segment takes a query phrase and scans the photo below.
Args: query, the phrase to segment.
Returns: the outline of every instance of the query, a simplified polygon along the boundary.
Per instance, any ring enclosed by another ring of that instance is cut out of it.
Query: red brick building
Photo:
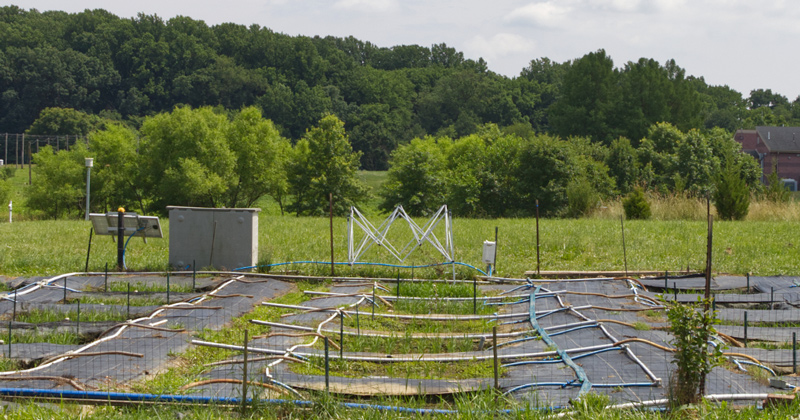
[[[759,126],[754,130],[738,130],[735,134],[735,140],[742,145],[743,152],[749,154],[759,161],[763,173],[762,182],[766,183],[767,176],[772,173],[773,168],[777,167],[778,176],[782,179],[787,187],[793,191],[797,191],[800,180],[800,127],[787,127]]]

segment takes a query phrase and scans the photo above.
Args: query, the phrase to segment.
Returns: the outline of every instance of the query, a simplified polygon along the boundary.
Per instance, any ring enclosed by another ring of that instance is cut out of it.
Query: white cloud
[[[395,0],[339,0],[334,5],[335,8],[341,9],[354,10],[362,12],[387,12],[397,10],[397,4]]]
[[[544,26],[555,27],[566,21],[572,9],[570,6],[565,6],[561,3],[553,1],[529,4],[511,11],[506,17],[507,21],[526,23],[532,23]]]
[[[469,55],[483,57],[490,61],[495,58],[518,53],[527,53],[533,51],[536,45],[534,41],[515,34],[505,33],[499,33],[489,38],[481,36],[476,36],[467,42],[467,47],[473,54]]]

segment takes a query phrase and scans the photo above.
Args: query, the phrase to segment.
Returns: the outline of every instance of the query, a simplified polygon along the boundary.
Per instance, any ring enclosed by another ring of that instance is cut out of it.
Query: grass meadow
[[[650,197],[654,216],[652,220],[624,222],[625,247],[623,251],[620,201],[606,203],[590,216],[578,219],[541,219],[539,225],[540,270],[624,270],[627,261],[628,270],[668,270],[672,272],[703,269],[705,265],[707,226],[704,201],[681,197]],[[755,201],[747,221],[715,221],[713,241],[713,267],[716,272],[738,274],[750,272],[759,275],[798,274],[800,266],[800,204],[795,201],[783,204]],[[0,274],[10,276],[41,276],[83,271],[86,265],[91,223],[80,220],[32,220],[24,208],[21,191],[27,181],[27,167],[12,178],[16,210],[13,223],[9,224],[6,217],[0,218]],[[498,231],[496,275],[514,277],[536,270],[536,221],[531,218],[507,219],[466,219],[456,217],[453,222],[454,260],[483,269],[481,250],[483,240],[493,240],[496,227]],[[259,265],[298,261],[330,262],[329,218],[282,215],[274,202],[264,198],[259,204]],[[169,220],[165,217],[161,219],[165,239],[132,239],[125,253],[128,270],[165,270],[168,264]],[[93,236],[88,271],[101,271],[116,264],[116,245],[109,236]],[[347,218],[334,217],[334,261],[347,261]],[[423,265],[447,260],[427,243],[407,258],[402,265]],[[398,219],[386,237],[399,251],[412,239],[407,223]],[[373,246],[358,259],[363,262],[399,264],[386,250]],[[394,276],[398,273],[390,269],[337,267],[339,274]],[[378,199],[373,198],[362,211],[376,227],[387,217],[377,212]],[[385,177],[385,172],[363,172],[360,177],[376,192]],[[329,273],[329,266],[293,265],[274,268],[311,273]],[[449,268],[415,270],[414,276],[442,276]],[[478,271],[459,267],[456,275],[469,278]],[[433,231],[444,244],[443,222]],[[404,268],[399,275],[410,276],[410,271]],[[416,223],[422,225],[428,220],[419,218]],[[356,239],[362,236],[356,227]]]

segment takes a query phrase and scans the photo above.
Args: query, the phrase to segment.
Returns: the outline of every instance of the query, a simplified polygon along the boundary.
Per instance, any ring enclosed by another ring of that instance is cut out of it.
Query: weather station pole
[[[86,157],[85,160],[85,167],[87,168],[86,177],[86,198],[85,217],[85,221],[89,221],[90,205],[90,177],[91,169],[93,166],[93,158]]]

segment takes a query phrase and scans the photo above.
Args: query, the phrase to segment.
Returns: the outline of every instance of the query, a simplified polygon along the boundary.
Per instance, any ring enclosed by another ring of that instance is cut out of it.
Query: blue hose
[[[127,269],[125,261],[125,255],[128,243],[135,234],[145,229],[145,227],[141,227],[129,236],[124,245],[123,250],[122,256],[123,264],[123,269]]]
[[[0,388],[0,396],[52,398],[67,398],[79,400],[92,400],[138,402],[165,402],[211,404],[227,404],[236,405],[241,404],[242,399],[235,397],[221,397],[178,395],[164,395],[110,392],[57,390],[51,389],[7,388]],[[415,414],[443,414],[447,415],[458,414],[456,410],[413,408],[398,406],[379,405],[343,402],[338,404],[342,407],[360,409],[371,409],[381,411]],[[269,404],[290,404],[305,407],[310,407],[314,405],[314,401],[302,400],[265,399],[258,402]],[[497,413],[510,414],[514,412],[513,410],[498,410]],[[546,410],[556,410],[564,407],[547,407]],[[245,400],[251,403],[251,397]]]

